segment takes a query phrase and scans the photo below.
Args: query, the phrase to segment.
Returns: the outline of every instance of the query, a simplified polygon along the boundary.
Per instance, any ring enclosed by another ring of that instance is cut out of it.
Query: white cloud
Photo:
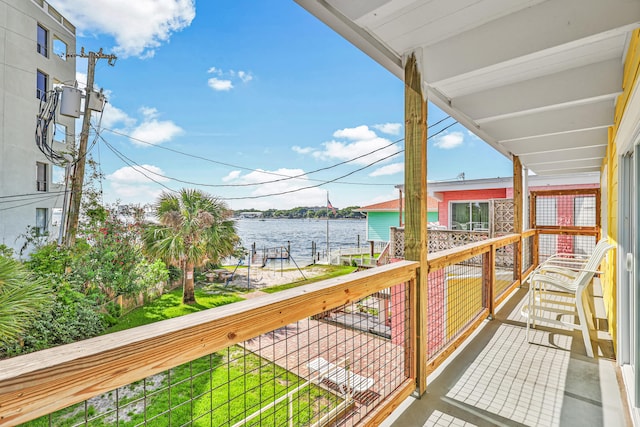
[[[105,128],[113,128],[119,125],[129,128],[135,125],[136,121],[134,118],[130,117],[127,113],[108,102],[105,105],[104,110],[102,115],[101,126]]]
[[[332,140],[327,142],[322,143],[322,149],[315,149],[311,147],[305,147],[293,146],[292,150],[300,154],[310,154],[317,159],[326,160],[337,160],[341,161],[350,160],[356,165],[367,165],[377,162],[384,162],[391,158],[402,149],[400,146],[393,144],[390,140],[380,137],[366,125],[363,125],[352,128],[347,128],[338,130],[333,133],[333,137],[346,139],[347,141]]]
[[[132,143],[141,146],[146,146],[149,144],[158,144],[172,140],[175,137],[184,133],[183,129],[170,120],[158,120],[160,114],[156,108],[143,106],[139,110],[143,120],[140,121],[130,116],[125,112],[109,103],[106,103],[102,119],[101,126],[108,129],[119,127],[118,132],[128,135],[136,139],[131,139]]]
[[[251,72],[241,70],[239,71],[231,70],[225,71],[212,65],[207,71],[207,73],[216,75],[218,77],[212,77],[208,79],[208,86],[216,91],[228,91],[235,88],[234,81],[236,82],[249,83],[254,77]]]
[[[90,33],[101,33],[113,36],[116,44],[113,52],[122,57],[137,56],[144,58],[153,57],[156,49],[169,40],[172,34],[182,30],[190,25],[196,14],[194,0],[120,0],[98,1],[76,0],[56,0],[55,8],[71,21],[81,32]]]
[[[376,138],[377,136],[374,131],[370,130],[367,125],[363,125],[353,128],[347,128],[335,131],[333,135],[336,138],[343,138],[351,140],[367,140]]]
[[[433,146],[443,149],[452,149],[457,147],[464,143],[464,136],[462,132],[452,132],[436,138]]]
[[[368,175],[372,177],[381,176],[393,175],[404,171],[404,163],[392,163],[394,164],[387,165],[377,169]]]
[[[292,150],[297,153],[302,154],[308,154],[314,151],[315,150],[311,147],[303,147],[305,148],[296,145],[292,147]]]
[[[402,128],[402,124],[400,123],[387,123],[383,124],[377,124],[373,126],[376,129],[384,133],[392,135],[399,135]]]
[[[138,125],[131,133],[133,143],[147,145],[134,140],[138,139],[154,145],[169,141],[174,137],[183,133],[182,129],[171,121],[159,121],[155,119],[145,121]]]
[[[156,108],[143,106],[139,110],[146,120],[149,120],[157,118],[158,114],[158,110]]]
[[[268,197],[237,201],[233,201],[234,208],[239,209],[246,208],[267,209],[276,206],[283,209],[288,209],[299,206],[322,206],[326,201],[326,190],[318,187],[291,192],[289,191],[315,185],[315,182],[310,182],[303,169],[292,169],[282,168],[274,171],[262,170],[254,171],[242,176],[237,177],[239,183],[257,183],[276,180],[283,178],[281,175],[290,176],[296,176],[297,178],[274,182],[268,184],[252,187],[250,196],[259,196],[273,194],[278,195]]]
[[[375,162],[391,155],[399,151],[397,146],[390,145],[392,142],[384,138],[376,137],[378,138],[345,143],[340,141],[330,141],[322,144],[324,148],[322,151],[314,151],[313,156],[320,159],[339,160],[348,160],[361,157],[353,161],[353,164],[366,165]]]
[[[106,184],[112,189],[107,193],[113,198],[113,202],[119,200],[124,203],[151,203],[155,201],[164,190],[158,187],[150,178],[157,182],[166,182],[170,180],[158,175],[164,175],[164,171],[159,167],[145,164],[140,166],[129,166],[123,167],[106,176]],[[148,179],[145,175],[150,176]]]
[[[240,177],[242,171],[236,170],[234,171],[229,172],[229,174],[222,178],[223,183],[224,182],[227,182],[232,181]]]
[[[249,81],[253,80],[253,76],[251,73],[243,71],[239,71],[238,73],[238,77],[245,83],[249,82]]]
[[[106,176],[107,179],[113,183],[124,184],[138,184],[151,183],[153,181],[145,176],[146,175],[159,182],[165,182],[169,180],[163,177],[164,173],[162,169],[156,166],[144,164],[139,166],[129,166],[123,167]]]
[[[232,89],[234,87],[231,81],[231,80],[218,79],[218,78],[213,77],[208,79],[208,86],[214,90],[217,91],[228,91]]]

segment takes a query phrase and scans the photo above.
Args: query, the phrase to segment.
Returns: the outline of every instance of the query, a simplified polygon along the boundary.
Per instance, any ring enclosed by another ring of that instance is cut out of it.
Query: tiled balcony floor
[[[521,288],[498,312],[494,320],[486,321],[483,329],[464,347],[459,349],[455,358],[450,358],[451,362],[429,377],[426,394],[420,399],[410,398],[384,424],[401,427],[420,426],[624,426],[629,424],[628,413],[620,390],[610,337],[599,331],[595,359],[586,357],[584,344],[579,331],[564,330],[543,326],[531,331],[532,344],[527,342],[525,319],[520,312],[527,291]]]

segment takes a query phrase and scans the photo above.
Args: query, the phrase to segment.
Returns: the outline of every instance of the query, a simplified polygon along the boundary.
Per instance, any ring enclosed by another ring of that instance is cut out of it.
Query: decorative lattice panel
[[[513,199],[493,199],[491,202],[492,210],[491,227],[493,236],[498,236],[514,232],[513,222],[514,224],[514,204]]]
[[[391,227],[390,230],[391,231],[390,236],[391,244],[390,253],[390,257],[395,258],[404,258],[405,237],[404,232],[404,228],[398,227]]]
[[[471,243],[489,239],[489,232],[462,231],[458,230],[428,230],[428,250],[430,253],[461,246]],[[390,237],[391,241],[390,256],[394,258],[403,258],[405,243],[404,228],[395,227],[391,227]]]

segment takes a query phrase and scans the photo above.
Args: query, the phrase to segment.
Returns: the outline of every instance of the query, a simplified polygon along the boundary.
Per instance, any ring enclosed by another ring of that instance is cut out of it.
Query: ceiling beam
[[[521,116],[496,120],[479,126],[500,142],[508,140],[561,133],[583,129],[590,129],[609,126],[613,125],[614,113],[613,100],[606,100],[593,103],[543,111]]]
[[[632,29],[638,25],[640,13],[640,2],[625,0],[555,0],[541,3],[495,20],[432,45],[424,46],[425,75],[428,82],[434,82],[451,78],[518,58],[567,45],[585,38],[609,37],[611,31],[623,33]],[[498,48],[486,48],[489,46],[501,46]]]
[[[590,147],[583,147],[565,150],[559,150],[523,155],[519,156],[524,164],[528,165],[532,165],[556,162],[566,162],[578,159],[592,159],[596,158],[601,159],[606,155],[606,146],[592,146]]]
[[[605,127],[600,128],[561,133],[557,134],[520,139],[512,141],[505,141],[500,144],[507,150],[523,157],[529,154],[549,152],[560,150],[566,150],[576,148],[592,146],[606,147],[608,143],[608,129]]]
[[[582,174],[592,172],[601,172],[601,165],[595,167],[587,167],[581,168],[583,167],[573,168],[563,168],[561,167],[557,169],[540,170],[536,170],[532,169],[537,175],[547,175],[570,174]]]
[[[464,111],[469,117],[481,123],[512,113],[544,108],[550,105],[561,104],[567,104],[586,99],[607,96],[613,98],[621,92],[622,84],[623,66],[619,59],[605,61],[560,72],[553,74],[452,99],[451,103],[454,108]]]

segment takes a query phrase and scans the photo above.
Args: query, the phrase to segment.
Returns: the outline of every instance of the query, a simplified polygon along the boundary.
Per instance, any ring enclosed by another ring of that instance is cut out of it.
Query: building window
[[[471,201],[473,202],[451,202],[451,229],[464,230],[476,230],[487,231],[489,228],[489,202]]]
[[[37,191],[47,191],[47,163],[36,162],[36,167]]]
[[[53,41],[53,53],[60,58],[65,61],[67,60],[67,45],[65,42],[54,36]]]
[[[48,84],[48,76],[44,73],[39,70],[37,72],[37,86],[36,97],[42,101],[46,101],[46,95]]]
[[[48,224],[47,225],[48,215],[48,208],[36,208],[36,222],[35,226],[36,230],[36,234],[39,236],[43,236],[47,234],[47,230]]]
[[[44,56],[44,57],[48,57],[48,32],[45,28],[38,24],[37,29],[37,52]]]
[[[54,138],[53,136],[54,141],[64,144],[66,144],[67,132],[68,132],[67,127],[66,125],[59,123],[55,123],[54,134]]]

